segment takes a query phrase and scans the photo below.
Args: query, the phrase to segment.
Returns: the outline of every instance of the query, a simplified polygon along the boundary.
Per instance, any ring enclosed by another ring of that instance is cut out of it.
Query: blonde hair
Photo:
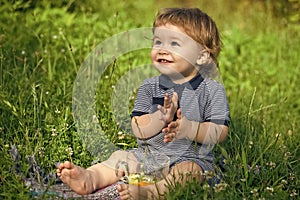
[[[218,62],[217,58],[221,50],[221,42],[218,29],[214,21],[208,15],[197,8],[165,8],[161,9],[157,15],[153,24],[153,28],[168,24],[171,24],[179,27],[183,29],[186,33],[189,36],[201,45],[210,55],[217,67],[218,67]]]

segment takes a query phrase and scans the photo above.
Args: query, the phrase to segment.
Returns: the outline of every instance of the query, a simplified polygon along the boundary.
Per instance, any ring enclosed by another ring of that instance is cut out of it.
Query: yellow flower
[[[276,163],[271,161],[267,164],[270,168],[270,169],[274,169],[276,167]]]
[[[205,179],[212,179],[214,176],[215,175],[213,171],[206,171],[202,174],[207,178]]]
[[[120,140],[124,139],[124,135],[123,132],[119,131],[121,132],[118,132],[118,139]]]
[[[218,183],[220,184],[216,184],[214,187],[215,192],[220,192],[226,189],[227,185],[226,183]]]
[[[204,184],[203,187],[204,190],[209,190],[210,188],[211,187],[207,184]]]

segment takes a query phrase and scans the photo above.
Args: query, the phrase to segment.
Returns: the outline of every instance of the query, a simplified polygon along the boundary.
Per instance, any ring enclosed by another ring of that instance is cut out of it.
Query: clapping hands
[[[169,124],[174,118],[174,116],[178,108],[178,94],[175,92],[174,91],[171,99],[170,96],[167,92],[164,98],[164,106],[158,105],[158,109],[161,111],[163,120],[164,120],[166,124]]]
[[[178,138],[180,124],[182,119],[182,115],[180,107],[178,110],[178,94],[175,92],[173,92],[173,95],[171,99],[170,96],[167,92],[164,98],[164,106],[159,106],[158,108],[164,115],[164,119],[167,125],[166,127],[162,129],[162,132],[167,133],[164,138],[164,141],[165,143],[173,141],[176,138]],[[176,121],[173,121],[175,113],[176,113],[177,117]]]
[[[163,132],[167,133],[164,138],[164,141],[165,143],[173,141],[175,138],[179,139],[180,135],[180,125],[182,120],[182,116],[181,109],[178,109],[177,112],[177,117],[176,121],[171,121],[166,128],[163,128],[162,131]]]

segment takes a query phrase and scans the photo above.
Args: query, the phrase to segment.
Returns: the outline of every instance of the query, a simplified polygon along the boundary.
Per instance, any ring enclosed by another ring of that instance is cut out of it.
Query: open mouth
[[[157,61],[160,63],[172,63],[172,61],[164,59],[158,59]]]

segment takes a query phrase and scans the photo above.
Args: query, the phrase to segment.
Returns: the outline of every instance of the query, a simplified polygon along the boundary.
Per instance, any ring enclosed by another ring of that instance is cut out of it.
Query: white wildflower
[[[55,113],[60,114],[62,112],[56,108]]]
[[[258,193],[258,189],[256,188],[255,188],[254,189],[250,191],[255,197]]]
[[[99,121],[96,115],[93,115],[92,118],[92,122],[96,124],[100,122]]]
[[[73,155],[73,151],[71,147],[69,147],[65,149],[68,155],[68,156],[72,156]]]
[[[298,196],[298,194],[296,190],[297,189],[293,189],[291,193],[290,194],[291,198],[292,197]]]
[[[251,149],[253,145],[253,141],[249,141],[248,146],[250,149]]]
[[[274,188],[272,187],[266,187],[266,190],[271,193],[275,192],[274,191]]]
[[[44,147],[40,147],[38,150],[39,155],[42,156],[43,156],[45,152],[45,148]]]
[[[53,137],[57,136],[57,130],[54,128],[52,128],[52,132],[51,136]]]

